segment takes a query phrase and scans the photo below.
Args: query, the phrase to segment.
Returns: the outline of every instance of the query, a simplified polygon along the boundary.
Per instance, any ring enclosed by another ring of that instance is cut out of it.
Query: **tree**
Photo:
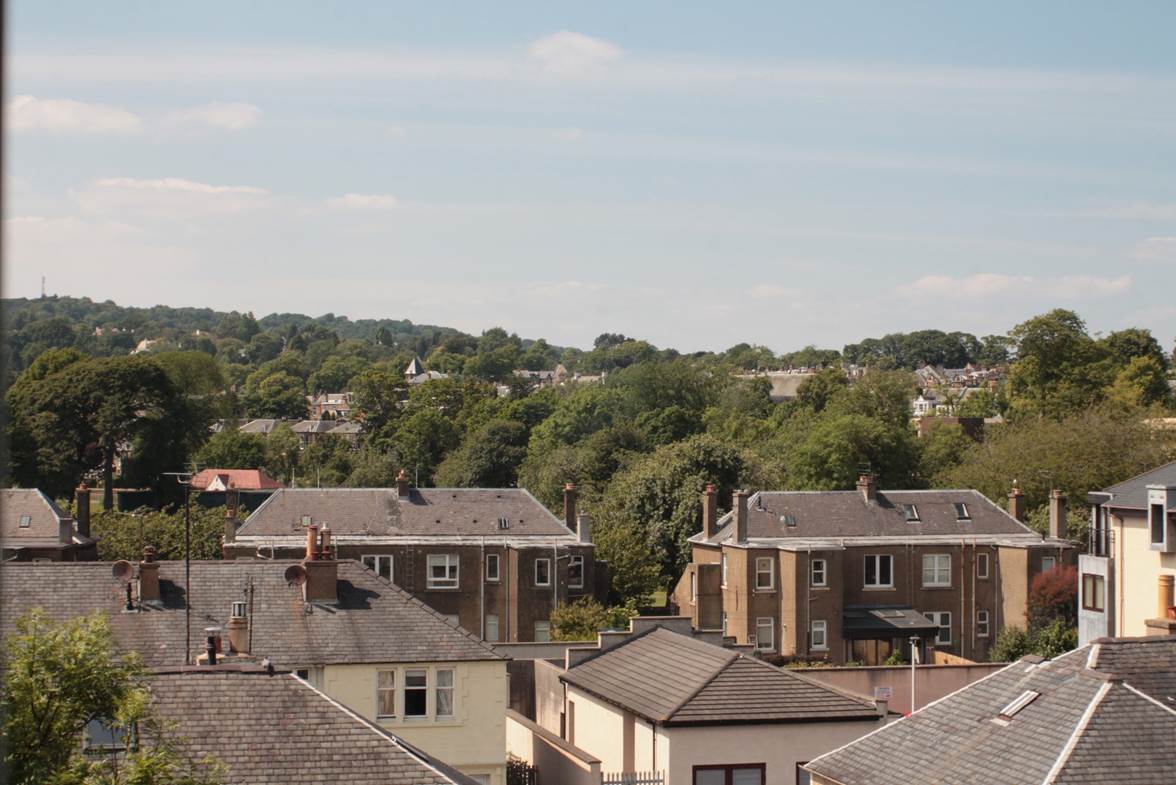
[[[1076,313],[1060,308],[1015,326],[1009,335],[1017,344],[1017,359],[1010,369],[1008,387],[1013,416],[1036,414],[1057,418],[1099,402],[1103,390],[1112,380],[1115,372],[1114,363],[1105,345],[1098,344],[1087,334],[1085,323]]]
[[[610,629],[628,629],[630,620],[636,613],[635,607],[617,606],[608,608],[590,597],[581,599],[562,605],[553,610],[550,617],[553,639],[560,641],[596,641],[597,632]]]
[[[512,487],[517,483],[518,469],[526,453],[527,430],[525,425],[511,420],[497,419],[488,422],[466,440],[461,447],[446,458],[437,469],[437,483],[443,486],[496,488],[501,487]]]
[[[91,520],[92,533],[98,540],[98,558],[104,561],[125,560],[135,562],[140,560],[146,545],[155,547],[159,560],[179,560],[184,558],[185,514],[183,509],[154,510],[149,508],[143,508],[133,512],[105,511],[93,514]],[[209,560],[221,558],[221,542],[224,532],[225,509],[221,507],[204,508],[193,501],[190,514],[191,532],[190,542],[191,558]],[[238,514],[244,518],[245,512],[241,509]]]
[[[402,402],[408,398],[408,386],[399,372],[384,368],[380,367],[371,368],[355,376],[352,380],[353,405],[357,419],[363,422],[369,433],[381,434],[400,417]]]
[[[544,339],[540,338],[531,344],[523,353],[520,358],[522,368],[533,371],[546,370],[554,370],[559,361],[556,353]]]
[[[1031,582],[1027,605],[1026,617],[1030,630],[1036,630],[1047,626],[1055,620],[1060,620],[1070,627],[1077,626],[1077,609],[1078,587],[1077,568],[1069,565],[1059,565],[1050,570],[1036,574]]]
[[[460,433],[452,421],[433,409],[421,409],[403,420],[397,429],[393,442],[403,468],[425,485],[431,485],[437,468],[448,454],[460,444]]]
[[[839,368],[826,368],[809,377],[802,382],[797,389],[797,403],[817,413],[821,412],[830,401],[844,391],[848,386],[848,380],[844,371]]]
[[[301,419],[307,415],[308,405],[302,380],[282,370],[269,375],[252,386],[247,385],[243,400],[248,414],[253,417],[280,419],[288,418]]]
[[[352,356],[330,356],[322,364],[319,369],[310,375],[307,385],[312,394],[328,392],[342,392],[348,390],[350,381],[368,368],[369,364],[364,358]]]
[[[230,425],[222,431],[213,435],[195,455],[196,462],[202,468],[260,468],[266,461],[266,439],[257,434],[243,432]]]
[[[1053,658],[1077,648],[1078,640],[1076,627],[1068,626],[1063,619],[1056,619],[1039,630],[1031,631],[1009,625],[1001,630],[989,652],[989,660],[993,662],[1013,662],[1026,655],[1031,654],[1045,658]]]
[[[967,452],[975,443],[958,424],[932,421],[930,429],[924,437],[919,440],[919,476],[927,481],[939,474],[946,472],[960,463]]]
[[[1163,363],[1152,356],[1135,356],[1117,375],[1114,382],[1107,392],[1108,399],[1114,403],[1129,408],[1144,407],[1168,402],[1171,398],[1171,389],[1168,384]]]
[[[798,488],[813,490],[851,489],[862,471],[872,471],[881,487],[912,487],[918,449],[908,427],[897,429],[878,419],[861,414],[833,414],[820,419],[790,456],[788,469],[790,478]]]
[[[279,423],[265,438],[265,453],[263,466],[271,475],[280,479],[285,483],[293,486],[295,479],[295,474],[299,466],[301,442],[288,423]]]

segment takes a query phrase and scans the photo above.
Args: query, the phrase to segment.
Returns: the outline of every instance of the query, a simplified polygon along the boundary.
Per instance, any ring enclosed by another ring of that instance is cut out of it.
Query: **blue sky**
[[[517,3],[41,2],[9,3],[6,128],[6,296],[35,296],[45,275],[49,291],[137,305],[166,304],[403,318],[479,331],[493,325],[563,344],[587,345],[599,332],[622,332],[683,350],[720,349],[747,340],[781,351],[927,327],[993,333],[1055,306],[1074,308],[1098,331],[1146,326],[1169,348],[1176,332],[1176,77],[1176,3]]]

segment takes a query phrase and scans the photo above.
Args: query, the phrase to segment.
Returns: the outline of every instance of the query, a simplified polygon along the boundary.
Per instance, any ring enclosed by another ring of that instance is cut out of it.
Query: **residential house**
[[[223,781],[241,785],[309,785],[327,782],[346,782],[355,785],[475,785],[489,781],[487,775],[469,777],[408,742],[379,723],[348,708],[294,674],[251,665],[227,665],[161,668],[155,670],[147,682],[153,713],[166,730],[166,740],[180,758],[197,763],[210,754],[224,767]],[[87,754],[111,755],[121,744],[108,736],[100,751],[88,744]],[[150,748],[157,740],[146,727],[140,731],[139,743]]]
[[[424,371],[408,380],[409,385],[417,386],[432,381],[445,379],[449,378],[448,374],[434,370]]]
[[[351,412],[353,401],[352,392],[346,391],[339,393],[322,393],[316,396],[308,396],[309,415],[312,420],[331,419],[347,419]]]
[[[36,606],[60,621],[98,611],[106,615],[119,648],[138,651],[147,667],[177,667],[197,660],[211,639],[228,661],[247,662],[268,658],[275,667],[290,670],[356,714],[468,774],[496,785],[505,785],[506,661],[488,646],[356,561],[337,560],[328,533],[309,527],[306,560],[193,561],[190,583],[186,582],[184,562],[156,562],[146,553],[141,563],[9,563],[0,572],[0,633],[12,634],[17,616]],[[329,745],[319,751],[327,761],[352,753],[339,740],[322,737]],[[209,715],[231,723],[235,718],[214,704],[206,708]],[[185,601],[190,602],[190,627],[186,624]],[[277,754],[267,749],[265,759]]]
[[[921,657],[929,662],[928,646],[971,660],[985,659],[990,646],[1005,625],[1023,626],[1032,577],[1076,558],[1072,544],[1066,538],[1065,498],[1057,493],[1051,501],[1050,537],[1043,537],[1022,524],[1023,502],[1018,489],[1010,495],[1011,515],[974,490],[877,491],[871,477],[861,476],[855,491],[734,493],[734,509],[720,519],[713,485],[703,495],[703,531],[690,538],[692,557],[672,596],[675,606],[701,629],[720,629],[740,643],[751,643],[766,655],[879,664],[897,650],[905,655],[909,638],[918,635]]]
[[[419,356],[415,356],[404,371],[405,381],[411,382],[415,378],[425,372],[425,369]]]
[[[1083,644],[1103,636],[1130,636],[1176,632],[1176,612],[1169,611],[1176,603],[1173,598],[1173,583],[1176,578],[1176,465],[1174,461],[1100,491],[1087,494],[1091,510],[1091,528],[1088,552],[1079,557],[1079,640]]]
[[[841,692],[750,656],[657,626],[570,666],[563,674],[567,742],[599,760],[603,774],[661,773],[664,785],[758,785],[795,783],[799,764],[868,733],[885,722],[885,709],[866,699]]]
[[[1028,656],[1002,670],[870,734],[807,763],[813,785],[986,785],[997,782],[1007,785],[1156,785],[1173,782],[1176,760],[1176,637],[1100,640],[1050,660]]]
[[[300,446],[304,448],[318,441],[320,437],[333,431],[336,426],[335,420],[303,420],[292,424],[291,429],[299,438]]]
[[[762,378],[766,378],[772,386],[769,395],[771,402],[777,403],[795,399],[802,384],[817,373],[817,369],[791,369],[768,371],[758,371],[736,374],[735,378],[748,380]]]
[[[79,513],[76,519],[60,509],[51,499],[38,489],[3,489],[0,506],[0,550],[3,560],[32,561],[94,561],[97,557],[96,540],[90,537],[90,512],[88,504]]]
[[[191,477],[191,486],[193,490],[216,492],[223,492],[231,490],[248,491],[272,490],[283,487],[282,483],[268,475],[263,469],[240,469],[206,468]]]
[[[259,418],[250,421],[238,427],[240,432],[258,434],[263,436],[267,435],[271,432],[279,425],[287,422],[281,419],[263,418]]]
[[[565,519],[559,520],[525,489],[413,488],[406,473],[401,471],[395,488],[281,489],[257,508],[237,531],[226,532],[225,558],[290,557],[300,553],[308,525],[328,526],[341,558],[354,558],[488,642],[549,640],[551,632],[550,616],[553,608],[582,597],[606,597],[607,565],[596,561],[588,516],[577,516],[575,488],[565,488]]]

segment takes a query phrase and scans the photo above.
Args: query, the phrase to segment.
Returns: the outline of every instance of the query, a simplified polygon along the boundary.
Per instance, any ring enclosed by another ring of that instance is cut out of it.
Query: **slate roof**
[[[290,673],[269,674],[259,668],[204,668],[159,671],[151,676],[149,687],[156,716],[170,729],[169,737],[182,757],[196,762],[211,754],[226,766],[224,781],[239,785],[309,785],[313,783],[344,782],[354,785],[472,785],[475,781],[439,762],[388,731],[356,714]]]
[[[347,488],[313,489],[279,489],[252,513],[237,533],[237,538],[302,535],[302,517],[308,515],[314,523],[328,525],[335,536],[394,536],[421,537],[455,535],[462,536],[551,536],[576,537],[571,531],[525,489],[412,488],[407,498],[400,498],[395,488],[351,489]],[[503,517],[509,520],[509,528],[500,530],[498,520]]]
[[[885,537],[906,538],[929,535],[1006,537],[1042,541],[1041,536],[1017,520],[976,490],[877,491],[873,502],[867,503],[861,491],[760,491],[748,498],[748,535],[750,539],[817,539],[863,537]],[[733,514],[729,512],[719,520],[719,530],[709,542],[721,543],[733,534]],[[911,523],[906,520],[901,504],[915,504],[919,520]],[[965,503],[970,517],[959,521],[954,504]],[[690,539],[696,542],[708,542],[699,534]],[[784,516],[790,516],[795,525],[788,525]]]
[[[1104,493],[1111,494],[1111,500],[1106,504],[1113,508],[1143,510],[1147,510],[1147,485],[1176,486],[1176,461],[1161,466],[1104,489]],[[1176,510],[1176,500],[1169,509]]]
[[[1170,695],[1172,658],[1176,656],[1176,637],[1104,640],[1048,661],[1027,657],[902,719],[812,761],[806,768],[841,785],[914,785],[940,783],[987,785],[995,781],[1012,785],[1050,783],[1070,785],[1141,785],[1171,783],[1176,769],[1176,707]],[[1005,706],[1030,690],[1039,695],[1010,718],[997,718]],[[1166,670],[1162,693],[1148,693],[1142,685]],[[1110,669],[1122,666],[1128,675]]]
[[[72,520],[71,516],[62,510],[39,489],[2,489],[0,493],[0,541],[6,547],[11,548],[24,546],[37,547],[60,545],[60,524],[62,520]],[[73,525],[74,531],[72,539],[74,544],[89,544],[92,540],[80,537]],[[29,515],[29,526],[20,527],[21,516]]]
[[[658,626],[589,658],[565,672],[560,680],[660,725],[705,725],[827,721],[878,720],[878,714],[872,702],[838,691],[730,650]]]
[[[222,476],[227,487],[244,490],[259,490],[281,488],[282,484],[260,469],[239,469],[205,468],[192,477],[191,481],[193,489],[205,489],[218,476]]]
[[[352,560],[338,561],[337,604],[303,603],[301,587],[287,585],[283,572],[296,560],[193,561],[192,565],[192,657],[204,651],[203,628],[215,625],[225,627],[233,600],[249,600],[244,589],[253,581],[252,651],[256,657],[268,656],[277,666],[290,668],[321,664],[495,660],[503,658],[488,646],[389,582]],[[138,612],[123,612],[126,585],[113,578],[110,562],[9,563],[0,572],[0,636],[12,632],[17,615],[38,606],[55,619],[67,619],[97,610],[107,613],[115,638],[123,649],[139,651],[148,667],[183,665],[185,633],[183,562],[160,562],[161,603],[144,605]]]

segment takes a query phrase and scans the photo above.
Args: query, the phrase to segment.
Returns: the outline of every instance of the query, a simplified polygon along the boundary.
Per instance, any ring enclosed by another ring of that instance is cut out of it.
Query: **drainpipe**
[[[972,655],[970,658],[975,660],[975,652],[978,641],[977,636],[977,599],[976,595],[977,587],[976,579],[977,549],[976,541],[972,540],[972,604],[971,619],[973,634],[971,640],[970,650]]]
[[[966,588],[965,569],[966,541],[961,537],[960,569],[960,600],[961,604],[960,615],[960,656],[964,656],[966,623],[965,617],[966,607]]]
[[[552,582],[553,600],[552,613],[558,606],[558,567],[559,563],[558,556],[558,546],[552,545],[552,561],[550,578]],[[550,624],[550,616],[549,618],[549,626]]]
[[[486,568],[484,535],[480,539],[480,564],[479,569],[480,573],[479,588],[480,612],[480,637],[485,642],[485,596]]]

